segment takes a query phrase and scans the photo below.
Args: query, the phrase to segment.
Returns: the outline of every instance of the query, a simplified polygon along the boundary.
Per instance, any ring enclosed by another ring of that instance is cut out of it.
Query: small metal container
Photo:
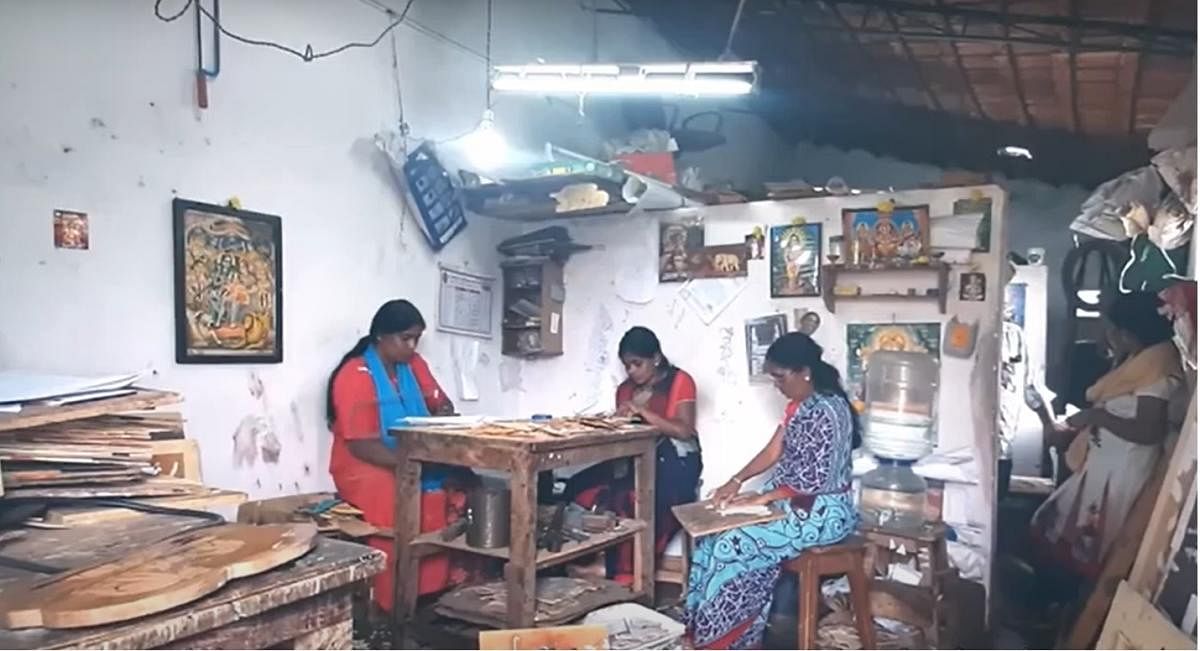
[[[466,542],[468,546],[478,548],[495,548],[508,546],[510,538],[510,492],[507,487],[483,485],[475,488],[468,496],[468,504]]]

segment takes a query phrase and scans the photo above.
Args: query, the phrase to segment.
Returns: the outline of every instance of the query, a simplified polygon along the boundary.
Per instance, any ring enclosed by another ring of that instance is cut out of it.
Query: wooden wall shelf
[[[836,303],[843,300],[854,301],[936,301],[940,314],[945,314],[949,287],[949,265],[944,263],[934,263],[926,265],[898,266],[877,266],[823,265],[821,270],[823,302],[830,313],[836,313]],[[918,289],[919,293],[909,294],[881,292],[840,295],[833,293],[840,276],[855,275],[880,277],[901,275],[902,274],[936,274],[937,286]]]

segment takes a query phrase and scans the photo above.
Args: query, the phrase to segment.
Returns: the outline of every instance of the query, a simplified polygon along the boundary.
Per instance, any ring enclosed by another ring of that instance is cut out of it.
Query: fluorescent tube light
[[[713,62],[709,63],[689,63],[630,65],[597,64],[593,65],[555,65],[535,64],[523,66],[498,66],[494,68],[491,83],[494,90],[504,92],[586,95],[591,94],[630,95],[737,96],[754,92],[757,84],[757,62]]]

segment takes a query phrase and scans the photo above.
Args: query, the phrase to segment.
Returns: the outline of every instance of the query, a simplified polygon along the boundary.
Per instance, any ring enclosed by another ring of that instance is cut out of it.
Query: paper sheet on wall
[[[589,336],[587,358],[583,383],[576,395],[575,406],[577,413],[586,411],[598,404],[602,383],[606,381],[605,374],[610,362],[611,349],[610,340],[615,327],[612,317],[607,308],[601,303],[594,314],[592,328]]]
[[[710,325],[734,302],[745,288],[747,281],[743,278],[724,278],[722,279],[700,279],[688,281],[680,290],[680,295],[685,303],[694,311],[704,324]]]
[[[458,334],[487,338],[492,337],[492,320],[494,287],[495,279],[467,273],[440,265],[440,277],[438,323],[438,330]]]
[[[503,359],[498,367],[501,392],[524,391],[522,376],[522,363],[520,360]]]
[[[452,354],[459,385],[460,398],[464,401],[479,401],[479,392],[477,384],[477,373],[480,357],[480,342],[476,340],[454,340],[452,344]]]
[[[653,301],[658,285],[658,255],[653,237],[638,237],[634,245],[625,248],[617,260],[618,270],[615,279],[616,295],[622,300],[633,304],[644,305]]]

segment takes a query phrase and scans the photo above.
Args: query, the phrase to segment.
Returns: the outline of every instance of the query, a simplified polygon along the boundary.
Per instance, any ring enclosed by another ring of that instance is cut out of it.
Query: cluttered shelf
[[[551,567],[603,549],[626,540],[646,528],[646,523],[636,519],[620,519],[615,527],[608,531],[588,534],[588,539],[583,541],[569,540],[564,542],[560,550],[554,551],[539,548],[535,562],[538,570]],[[490,548],[474,547],[467,544],[465,533],[448,540],[443,539],[441,530],[417,536],[410,544],[415,547],[425,547],[428,553],[434,553],[439,547],[488,556],[505,560],[510,559],[510,550],[508,546]]]

